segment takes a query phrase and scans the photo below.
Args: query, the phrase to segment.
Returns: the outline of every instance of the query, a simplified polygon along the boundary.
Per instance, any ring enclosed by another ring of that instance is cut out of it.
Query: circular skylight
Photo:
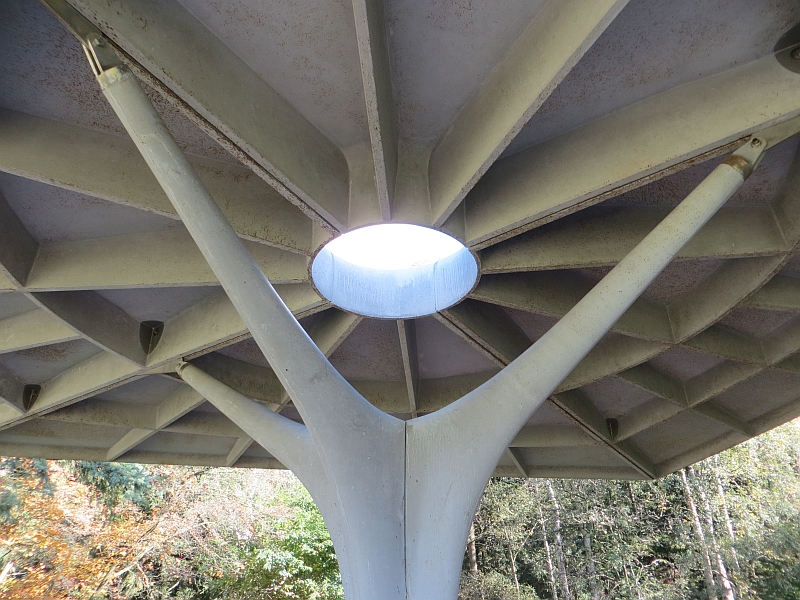
[[[332,240],[319,251],[312,264],[311,274],[315,285],[322,295],[336,305],[351,312],[378,318],[410,318],[431,314],[455,304],[471,290],[477,280],[478,266],[473,254],[456,239],[442,232],[421,226],[402,224],[382,224],[357,229]]]

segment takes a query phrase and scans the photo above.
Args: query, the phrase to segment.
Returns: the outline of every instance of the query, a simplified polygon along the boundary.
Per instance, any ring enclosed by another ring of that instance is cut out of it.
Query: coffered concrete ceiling
[[[791,58],[800,9],[795,1],[511,0],[506,2],[317,0],[69,0],[107,35],[136,72],[173,134],[281,296],[341,373],[376,406],[403,419],[434,411],[476,387],[517,357],[564,314],[718,163],[753,134],[800,114],[800,59]],[[295,419],[300,418],[160,188],[102,96],[79,44],[49,11],[36,0],[0,1],[0,455],[275,468],[281,464],[173,374],[178,360],[189,359],[224,382]],[[800,167],[796,135],[770,149],[755,174],[687,246],[521,430],[496,472],[516,476],[640,478],[666,474],[800,415]],[[318,295],[308,279],[308,259],[327,238],[355,227],[389,220],[438,227],[462,239],[481,256],[481,282],[462,303],[429,317],[403,321],[367,319],[343,312]]]

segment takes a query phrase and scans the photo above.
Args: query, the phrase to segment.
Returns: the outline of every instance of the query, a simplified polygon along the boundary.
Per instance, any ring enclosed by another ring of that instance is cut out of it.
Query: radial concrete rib
[[[774,310],[793,311],[800,311],[800,279],[794,277],[781,275],[776,275],[746,300],[745,305],[750,307]]]
[[[107,351],[129,360],[139,365],[144,365],[147,355],[140,342],[140,323],[120,308],[96,292],[90,291],[76,292],[48,292],[29,295],[35,302],[58,318],[83,337]]]
[[[557,269],[573,269],[616,264],[646,236],[669,212],[669,208],[655,207],[635,207],[613,208],[599,207],[585,210],[488,248],[480,253],[482,274]],[[782,254],[789,250],[769,207],[737,207],[721,209],[677,255],[676,259],[723,259]]]
[[[225,292],[220,292],[195,304],[174,317],[165,324],[165,333],[158,345],[148,358],[148,367],[156,366],[181,357],[194,357],[212,350],[250,337],[250,333]],[[325,303],[308,284],[294,284],[276,287],[277,291],[289,308],[299,317],[312,311]]]
[[[24,285],[32,267],[38,250],[38,244],[25,228],[22,223],[10,207],[0,192],[0,272],[7,278],[14,288]]]
[[[106,459],[112,462],[173,422],[206,401],[202,396],[188,385],[182,385],[154,409],[151,409],[152,428],[133,428],[109,449]]]
[[[0,321],[0,354],[68,341],[81,338],[81,336],[45,311],[41,310],[34,310],[26,313],[5,319]]]
[[[386,30],[383,0],[353,0],[353,7],[369,133],[371,154],[380,220],[390,220],[398,163],[398,135],[391,81],[388,41]],[[354,224],[350,217],[350,227]]]
[[[555,447],[588,446],[596,445],[598,442],[583,429],[577,426],[555,425],[536,425],[523,427],[511,442],[510,447],[515,448],[546,448]]]
[[[0,424],[8,419],[18,417],[26,411],[23,401],[24,385],[15,375],[0,366]]]
[[[731,309],[757,290],[776,272],[787,259],[786,255],[778,256],[737,259],[725,263],[701,283],[668,305],[669,314],[674,326],[676,340],[683,341],[711,325]]]
[[[683,345],[689,348],[699,350],[705,353],[731,360],[762,366],[767,366],[767,361],[762,344],[758,339],[720,325],[712,325],[686,341]]]
[[[707,401],[693,407],[692,411],[703,415],[719,423],[721,423],[739,432],[749,436],[755,435],[755,430],[753,426],[730,412],[713,401]]]
[[[557,391],[561,392],[577,388],[641,364],[649,360],[669,348],[666,344],[639,339],[612,335],[603,339],[593,348],[558,386]]]
[[[155,351],[148,356],[148,366],[143,368],[110,353],[102,352],[69,369],[42,385],[42,391],[32,408],[24,415],[0,410],[0,428],[12,426],[39,414],[43,414],[93,396],[101,391],[122,385],[160,368],[172,370],[183,357],[199,355],[248,337],[249,333],[225,294],[221,292],[188,308],[165,324],[165,332]],[[322,302],[309,285],[298,284],[278,287],[289,306],[300,314],[313,308]]]
[[[28,293],[24,286],[28,279],[40,246],[28,232],[2,196],[0,197],[0,268],[14,285],[39,307],[82,337],[104,349],[139,364],[143,364],[146,356],[139,342],[139,323],[118,307],[94,292],[34,294]]]
[[[0,108],[0,171],[82,193],[111,202],[177,219],[177,214],[133,144],[129,139],[103,132],[92,130]],[[244,167],[197,156],[189,156],[190,162],[218,202],[238,234],[245,239],[307,254],[312,250],[312,221],[262,180]]]
[[[628,439],[652,426],[665,421],[683,412],[686,409],[667,401],[657,398],[638,406],[618,419],[616,424],[614,440],[620,442]]]
[[[526,464],[521,452],[517,447],[510,447],[506,449],[505,454],[511,461],[519,476],[526,479],[528,476]]]
[[[219,285],[218,281],[187,232],[180,230],[54,243],[41,246],[26,285],[28,291],[62,291],[125,288],[141,288]],[[307,256],[251,242],[244,243],[273,284],[304,283],[308,279]],[[164,257],[176,257],[176,260],[164,260]]]
[[[626,4],[628,0],[600,0],[589,2],[582,0],[548,0],[500,62],[463,107],[433,151],[429,165],[429,174],[434,225],[439,226],[449,217],[453,210],[501,153]]]
[[[657,469],[643,453],[634,445],[629,442],[613,440],[606,420],[599,411],[584,394],[577,390],[557,394],[551,398],[551,402],[574,420],[591,435],[601,442],[616,454],[625,462],[648,478],[653,480],[657,475]]]
[[[691,379],[685,385],[688,403],[692,407],[712,398],[737,385],[749,379],[763,370],[761,366],[750,364],[726,361]]]
[[[419,374],[419,362],[417,348],[416,325],[416,321],[412,319],[410,320],[396,320],[398,332],[408,397],[409,411],[414,419],[418,413],[417,399],[419,392],[420,379]]]
[[[471,247],[480,248],[500,241],[512,233],[518,233],[633,187],[638,187],[713,154],[725,151],[744,137],[800,114],[800,76],[784,68],[771,55],[740,67],[663,92],[512,156],[496,162],[465,199],[467,239]]]
[[[707,401],[688,409],[656,399],[641,405],[618,420],[617,426],[618,428],[614,440],[620,442],[667,420],[687,410],[699,414],[727,427],[750,436],[754,428],[749,424],[711,401]]]
[[[563,272],[538,272],[534,273],[511,273],[499,275],[485,275],[469,296],[481,301],[527,312],[560,318],[572,309],[584,295],[590,291],[597,281],[577,273]],[[612,331],[635,337],[656,341],[673,342],[672,328],[666,307],[640,296],[613,326]]]
[[[71,0],[74,6],[129,56],[157,79],[190,108],[188,116],[205,120],[268,173],[272,184],[291,201],[309,208],[334,227],[341,228],[347,223],[348,181],[347,162],[339,149],[237,56],[205,26],[175,0],[130,2],[94,0]]]
[[[237,439],[227,456],[225,462],[225,466],[229,467],[233,467],[241,457],[249,448],[253,444],[253,439],[248,436],[244,436]]]
[[[0,428],[7,428],[38,415],[46,413],[92,396],[102,391],[130,381],[138,376],[139,368],[134,363],[110,353],[100,352],[99,353],[68,369],[46,382],[34,382],[41,383],[41,391],[32,405],[24,415],[15,415],[0,413]]]
[[[686,452],[681,453],[662,462],[657,466],[662,476],[671,473],[688,465],[693,464],[741,443],[750,438],[748,435],[735,431],[730,431],[705,443],[698,445]]]
[[[662,372],[649,364],[643,364],[618,373],[617,377],[627,382],[681,407],[688,407],[687,395],[682,382]]]
[[[131,429],[118,441],[109,449],[106,455],[105,460],[110,462],[115,461],[121,456],[141,443],[156,433],[156,430],[144,429]]]
[[[525,351],[532,344],[527,336],[511,317],[501,308],[492,304],[471,300],[467,300],[437,314],[437,319],[489,357],[500,366],[508,365]]]
[[[767,362],[770,366],[776,364],[794,354],[800,350],[800,320],[795,318],[782,327],[762,339],[761,342]]]

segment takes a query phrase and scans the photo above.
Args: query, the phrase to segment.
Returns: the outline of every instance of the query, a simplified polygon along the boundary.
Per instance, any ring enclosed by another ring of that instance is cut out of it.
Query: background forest
[[[461,600],[606,599],[800,599],[800,422],[789,424],[706,461],[655,482],[494,479],[487,488],[473,526],[464,561]],[[0,464],[0,598],[227,599],[341,599],[342,595],[335,555],[323,521],[307,493],[291,474],[279,472],[37,460],[6,458]]]

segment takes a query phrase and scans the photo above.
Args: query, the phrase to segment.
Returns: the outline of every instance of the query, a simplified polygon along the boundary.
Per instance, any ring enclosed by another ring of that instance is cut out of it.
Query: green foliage
[[[699,539],[687,492],[679,473],[654,481],[600,481],[554,480],[549,482],[559,505],[557,509],[548,491],[546,480],[493,479],[488,485],[475,520],[479,578],[464,577],[463,598],[504,598],[504,593],[515,592],[515,575],[521,589],[532,588],[542,598],[564,600],[602,598],[668,600],[709,598],[704,576],[705,552],[709,552],[715,596],[724,597],[717,552],[737,600],[800,600],[800,427],[789,424],[694,466],[688,477],[689,488],[705,538]]]
[[[466,576],[462,577],[459,595],[459,600],[540,600],[534,589],[526,585],[521,585],[519,590],[506,578],[496,572],[481,573],[476,576]]]
[[[114,509],[123,501],[130,501],[140,509],[146,512],[151,510],[156,499],[153,487],[153,476],[148,468],[143,465],[127,463],[113,463],[82,461],[73,462],[73,471],[79,480],[95,489],[100,503],[104,505],[110,518],[115,516]]]
[[[272,600],[287,599],[310,600],[342,600],[343,595],[337,561],[331,539],[320,513],[307,491],[303,488],[289,488],[278,499],[291,509],[291,515],[278,523],[270,535],[263,536],[258,546],[250,548],[246,555],[244,570],[236,576],[222,579],[217,587],[223,591],[223,598],[236,599]]]

